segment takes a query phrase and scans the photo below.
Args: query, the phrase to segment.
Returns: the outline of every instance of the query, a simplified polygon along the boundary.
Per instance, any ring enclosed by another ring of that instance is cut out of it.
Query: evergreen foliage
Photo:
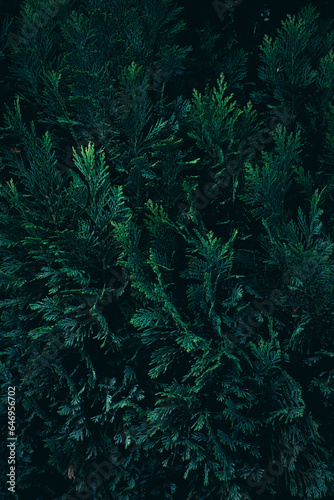
[[[228,500],[285,498],[330,499],[334,497],[333,319],[334,307],[333,215],[334,105],[333,21],[323,19],[312,4],[283,20],[274,37],[265,36],[261,44],[257,80],[251,81],[247,71],[248,53],[208,23],[208,30],[197,30],[190,43],[182,9],[171,0],[101,0],[45,2],[42,23],[39,1],[23,0],[19,15],[4,24],[1,53],[8,63],[13,95],[7,102],[0,134],[1,162],[0,205],[1,413],[7,414],[7,386],[16,386],[16,492],[18,498],[51,499],[134,500],[155,498]],[[102,475],[96,464],[107,463],[108,474]],[[7,459],[0,468],[5,478],[8,470]],[[218,49],[223,40],[227,51]]]

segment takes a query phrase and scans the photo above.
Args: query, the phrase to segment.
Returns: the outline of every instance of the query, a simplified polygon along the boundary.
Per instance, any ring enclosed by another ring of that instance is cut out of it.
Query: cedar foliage
[[[333,334],[334,288],[333,244],[334,74],[332,21],[323,22],[311,4],[295,16],[287,16],[273,38],[265,36],[261,45],[256,83],[247,80],[247,52],[230,42],[225,53],[219,49],[220,36],[197,31],[193,46],[181,37],[187,32],[182,10],[171,0],[61,2],[42,28],[30,31],[40,7],[36,0],[24,0],[19,16],[3,26],[4,36],[10,28],[26,35],[12,45],[1,37],[15,95],[7,104],[1,131],[0,242],[1,373],[2,395],[10,384],[17,387],[17,492],[21,498],[51,499],[80,498],[124,500],[158,498],[254,499],[265,489],[262,498],[332,498],[334,494]],[[97,462],[113,461],[112,473],[100,483],[87,480]],[[275,459],[283,470],[274,480],[262,474]],[[6,413],[6,399],[1,397],[2,414]],[[279,301],[271,299],[274,290],[279,291]],[[271,298],[270,313],[263,304]],[[202,74],[210,73],[204,86]],[[189,81],[195,82],[189,96]]]

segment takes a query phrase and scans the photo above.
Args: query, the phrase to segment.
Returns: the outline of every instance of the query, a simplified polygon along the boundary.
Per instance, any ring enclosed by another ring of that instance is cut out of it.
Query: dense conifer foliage
[[[254,45],[248,51],[238,39],[236,17],[240,2],[226,2],[223,28],[208,21],[205,29],[189,28],[184,10],[175,0],[52,0],[23,0],[18,16],[9,15],[2,28],[1,65],[7,72],[2,81],[5,106],[0,134],[1,158],[0,208],[1,414],[7,415],[7,387],[16,387],[16,492],[4,484],[5,498],[45,500],[86,499],[98,500],[195,499],[227,500],[256,499],[334,499],[334,370],[333,365],[334,251],[334,34],[333,23],[310,4],[283,18],[265,34],[259,20],[254,25]],[[211,15],[222,12],[222,2],[213,2]],[[2,477],[7,477],[7,458],[1,462]],[[260,15],[270,16],[264,5]]]

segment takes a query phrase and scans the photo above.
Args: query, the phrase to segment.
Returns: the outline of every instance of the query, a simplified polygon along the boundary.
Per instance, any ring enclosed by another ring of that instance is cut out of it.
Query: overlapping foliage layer
[[[28,34],[38,12],[39,2],[26,0],[10,29],[27,35],[4,47],[16,96],[8,103],[1,134],[1,358],[3,395],[8,385],[17,386],[17,489],[22,498],[148,499],[153,498],[252,499],[263,482],[267,487],[261,498],[334,498],[333,326],[334,298],[333,242],[334,136],[334,33],[331,22],[322,22],[313,6],[283,21],[274,38],[265,37],[261,46],[257,81],[250,84],[247,75],[247,53],[229,42],[222,50],[214,33],[198,33],[201,49],[185,44],[182,10],[169,0],[63,2],[41,27]],[[294,450],[281,459],[282,473],[272,481],[261,480],[263,470],[279,456],[285,442]],[[102,482],[86,481],[96,464],[109,458],[114,457],[112,471]],[[204,85],[203,67],[210,75]]]

